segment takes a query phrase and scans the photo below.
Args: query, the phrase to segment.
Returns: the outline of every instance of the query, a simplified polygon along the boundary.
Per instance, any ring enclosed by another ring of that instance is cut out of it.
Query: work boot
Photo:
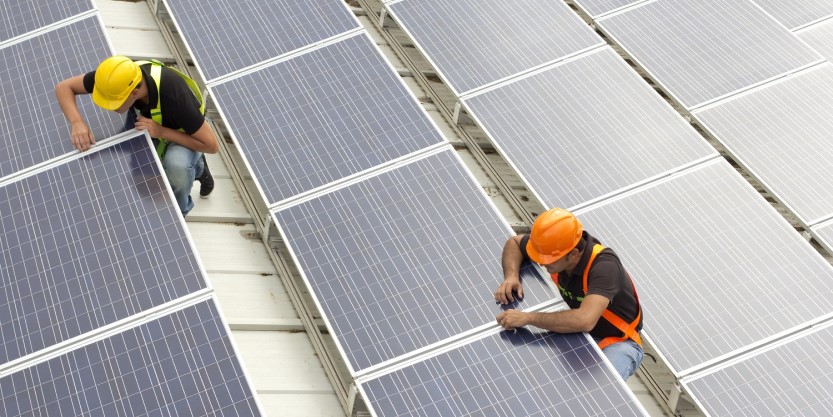
[[[206,198],[210,195],[214,188],[214,180],[212,175],[210,172],[205,155],[202,156],[204,167],[202,174],[196,180],[200,182],[200,189],[199,194],[201,198]]]

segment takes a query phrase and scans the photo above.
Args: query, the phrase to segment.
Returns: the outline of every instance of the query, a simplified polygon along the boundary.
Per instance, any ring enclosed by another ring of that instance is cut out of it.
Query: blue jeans
[[[641,363],[644,355],[643,350],[639,345],[632,340],[629,339],[622,342],[614,343],[606,347],[602,351],[612,364],[614,368],[625,381],[637,370]],[[602,340],[594,338],[597,343]]]
[[[194,206],[190,193],[195,179],[201,175],[204,169],[204,165],[201,152],[194,151],[190,149],[174,143],[170,142],[167,147],[162,163],[164,169],[177,203],[183,216],[187,215]]]

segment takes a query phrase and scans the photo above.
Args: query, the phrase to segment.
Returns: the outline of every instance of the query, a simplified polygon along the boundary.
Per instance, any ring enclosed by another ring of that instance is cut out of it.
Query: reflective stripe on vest
[[[638,314],[633,322],[628,323],[618,315],[607,309],[603,312],[602,317],[618,329],[623,332],[623,336],[619,337],[612,336],[605,338],[598,343],[601,350],[614,343],[625,341],[629,338],[641,346],[642,346],[641,336],[636,330],[641,318],[641,308],[636,290],[632,280],[628,273],[628,277],[632,285],[633,292],[637,303]],[[583,274],[583,290],[586,296],[588,289],[588,278],[591,267],[596,257],[605,247],[599,244],[595,244]],[[556,274],[553,278],[562,294],[567,292],[561,285]],[[582,302],[584,297],[576,297],[577,301]]]
[[[157,100],[150,112],[152,120],[162,126],[161,83],[161,68],[167,66],[159,60],[152,59],[144,61],[136,61],[135,63],[140,66],[151,64],[150,75],[154,82],[157,88]],[[200,104],[199,110],[201,114],[205,115],[205,104],[201,93],[198,86],[194,80],[176,69],[168,67],[182,78],[195,96]],[[157,146],[157,153],[160,159],[164,158],[165,152],[169,142],[163,138],[156,138],[160,141]],[[179,131],[184,132],[180,127]]]

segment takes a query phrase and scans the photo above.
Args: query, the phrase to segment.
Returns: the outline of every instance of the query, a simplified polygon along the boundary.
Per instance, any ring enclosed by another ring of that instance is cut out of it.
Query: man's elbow
[[[212,143],[208,144],[207,148],[204,152],[204,153],[211,154],[215,154],[219,152],[219,145],[217,141],[213,141]]]
[[[589,315],[582,317],[579,325],[581,332],[590,332],[594,328],[595,328],[598,321],[600,317],[594,317]]]

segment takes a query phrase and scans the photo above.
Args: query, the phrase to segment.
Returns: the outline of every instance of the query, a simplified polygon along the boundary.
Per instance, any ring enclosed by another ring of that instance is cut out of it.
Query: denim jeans
[[[183,216],[187,215],[193,207],[194,203],[190,195],[195,178],[199,177],[203,173],[204,165],[201,152],[194,151],[190,149],[174,143],[170,142],[167,147],[162,163],[164,169],[177,203]],[[156,139],[153,144],[156,145]]]
[[[639,367],[643,359],[643,350],[637,343],[629,339],[622,342],[614,343],[608,346],[602,351],[612,364],[614,368],[624,380],[627,380]],[[602,340],[594,338],[597,343]]]

